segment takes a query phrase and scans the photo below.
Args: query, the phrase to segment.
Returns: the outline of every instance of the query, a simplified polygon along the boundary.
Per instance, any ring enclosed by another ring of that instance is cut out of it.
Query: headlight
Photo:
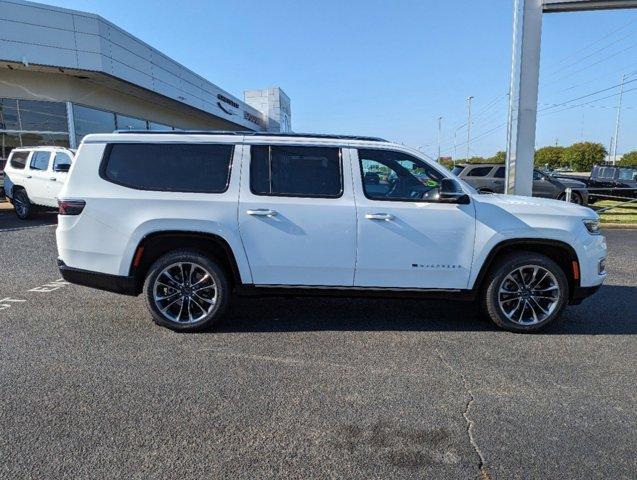
[[[600,232],[600,224],[599,220],[595,219],[584,219],[583,222],[587,230],[592,234],[599,234]]]

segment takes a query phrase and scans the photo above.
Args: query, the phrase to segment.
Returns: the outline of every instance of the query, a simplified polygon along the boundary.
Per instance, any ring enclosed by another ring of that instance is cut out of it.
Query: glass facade
[[[0,159],[6,159],[13,148],[24,146],[38,146],[42,145],[69,146],[68,125],[66,110],[66,104],[62,102],[54,102],[0,98]]]
[[[52,102],[46,101],[0,98],[0,159],[6,159],[13,148],[20,147],[52,145],[57,146],[70,147],[68,114],[66,102]],[[174,130],[175,127],[110,111],[74,104],[73,109],[73,120],[75,131],[75,144],[78,146],[84,136],[91,133],[110,133],[117,129],[152,130],[161,131]]]

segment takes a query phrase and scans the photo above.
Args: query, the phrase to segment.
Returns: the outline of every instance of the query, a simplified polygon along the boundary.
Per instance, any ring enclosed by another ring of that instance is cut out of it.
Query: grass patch
[[[633,223],[637,223],[637,202],[629,204],[625,204],[600,213],[601,223],[623,223],[628,224]],[[612,207],[621,203],[613,200],[603,200],[596,203],[590,207],[597,211],[604,208]]]

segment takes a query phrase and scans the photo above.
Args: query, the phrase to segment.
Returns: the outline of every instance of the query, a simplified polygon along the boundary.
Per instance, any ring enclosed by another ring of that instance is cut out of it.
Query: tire
[[[581,205],[583,204],[583,200],[581,195],[580,194],[576,192],[572,192],[571,197],[571,202],[569,203],[575,203],[573,204]],[[560,200],[565,201],[566,197],[566,193],[563,193],[559,195],[558,200]]]
[[[13,199],[14,208],[17,216],[19,218],[22,220],[26,220],[31,218],[35,215],[36,208],[30,201],[29,197],[24,189],[20,188],[14,192]]]
[[[569,296],[569,285],[565,273],[554,261],[542,254],[531,252],[515,252],[502,257],[490,270],[484,283],[483,307],[490,319],[498,326],[509,331],[522,333],[539,331],[557,319],[567,305]],[[537,267],[535,280],[532,273]]]
[[[166,254],[158,259],[149,269],[144,286],[147,307],[156,324],[179,332],[193,332],[207,330],[221,318],[229,302],[230,290],[225,271],[212,259],[203,253],[193,250],[178,250]],[[203,277],[207,274],[208,281]],[[201,285],[197,290],[196,285]]]

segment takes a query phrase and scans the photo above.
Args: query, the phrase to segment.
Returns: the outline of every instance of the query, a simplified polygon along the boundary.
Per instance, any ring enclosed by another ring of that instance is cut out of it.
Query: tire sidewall
[[[226,275],[221,267],[213,260],[201,252],[186,250],[168,253],[156,261],[150,268],[144,284],[144,292],[147,306],[156,324],[163,326],[176,331],[193,332],[206,330],[219,320],[226,308],[229,300],[229,288]],[[214,309],[203,319],[195,323],[177,323],[166,318],[159,310],[154,300],[153,286],[158,275],[169,265],[178,262],[188,262],[198,264],[206,269],[210,274],[217,287],[217,299]]]
[[[484,297],[486,311],[493,322],[500,327],[513,332],[532,332],[541,330],[559,318],[568,302],[569,294],[569,285],[565,273],[554,261],[543,255],[530,253],[524,253],[507,256],[495,266],[489,278]],[[502,311],[499,303],[498,294],[500,286],[505,277],[515,269],[527,265],[537,265],[550,271],[556,277],[561,293],[559,302],[553,313],[546,319],[540,323],[532,325],[521,325],[509,320]]]
[[[14,197],[18,197],[19,195],[20,202],[24,205],[26,209],[26,213],[21,214],[15,204],[16,200],[14,199],[14,209],[16,214],[18,218],[22,220],[26,220],[32,217],[33,212],[34,208],[25,190],[21,189],[14,194]]]

